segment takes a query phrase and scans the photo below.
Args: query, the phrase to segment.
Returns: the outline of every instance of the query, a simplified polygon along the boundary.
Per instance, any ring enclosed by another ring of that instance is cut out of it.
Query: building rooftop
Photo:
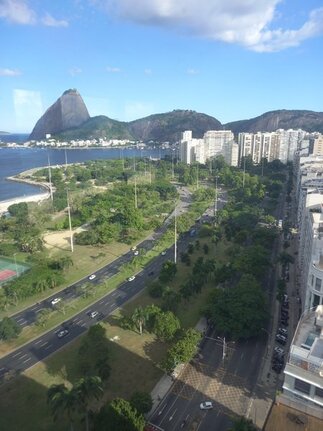
[[[289,363],[302,369],[319,375],[323,378],[323,306],[321,305],[314,310],[312,309],[305,312],[300,320],[293,339],[290,351]]]

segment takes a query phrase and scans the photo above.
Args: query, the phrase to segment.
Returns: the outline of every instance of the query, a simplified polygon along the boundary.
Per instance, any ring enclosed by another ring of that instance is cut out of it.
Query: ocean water
[[[37,187],[6,180],[7,176],[12,176],[26,170],[37,167],[48,166],[48,156],[52,166],[65,164],[65,150],[59,149],[20,148],[2,148],[0,150],[0,201],[16,198],[16,197],[33,195],[44,191]],[[156,149],[143,150],[135,149],[75,149],[71,150],[67,149],[66,152],[67,163],[83,162],[88,160],[113,159],[137,157],[148,157],[159,158],[168,153],[168,150]]]

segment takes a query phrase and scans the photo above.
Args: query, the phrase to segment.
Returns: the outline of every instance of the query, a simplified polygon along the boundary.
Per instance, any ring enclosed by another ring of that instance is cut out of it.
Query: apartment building
[[[323,136],[322,134],[318,134],[314,139],[313,152],[313,156],[323,156]]]
[[[228,130],[221,130],[219,131],[207,131],[204,135],[202,139],[196,139],[192,138],[192,131],[187,131],[183,132],[182,139],[180,143],[180,160],[185,163],[190,164],[196,162],[204,164],[210,159],[219,155],[223,155],[226,161],[229,165],[238,166],[238,146],[234,142],[234,136],[232,132]]]
[[[284,377],[283,390],[282,394],[276,397],[276,401],[284,404],[308,414],[323,419],[323,305],[318,306],[305,311],[301,317],[291,344],[290,351],[284,371]]]

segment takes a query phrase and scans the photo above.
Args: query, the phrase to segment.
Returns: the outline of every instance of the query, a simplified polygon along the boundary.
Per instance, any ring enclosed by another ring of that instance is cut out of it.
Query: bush
[[[155,281],[151,283],[148,289],[148,291],[151,297],[154,298],[158,298],[162,297],[165,287],[162,283],[158,281]]]

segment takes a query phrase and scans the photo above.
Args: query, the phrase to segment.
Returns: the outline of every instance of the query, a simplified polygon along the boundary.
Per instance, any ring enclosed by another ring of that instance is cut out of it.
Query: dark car
[[[288,330],[285,328],[278,328],[278,333],[286,337],[288,336]]]
[[[285,345],[287,341],[286,337],[282,336],[283,335],[278,334],[275,338],[277,342],[283,345]]]
[[[147,274],[150,276],[154,275],[154,271],[151,271]]]
[[[284,310],[281,310],[281,316],[282,316],[286,319],[288,319],[289,315],[288,311]]]
[[[288,309],[289,307],[289,303],[284,301],[285,302],[283,302],[281,307],[283,308],[281,309]]]
[[[288,327],[288,320],[287,319],[283,319],[282,317],[281,321],[280,321],[283,326]]]
[[[278,374],[280,374],[283,368],[283,365],[277,364],[276,364],[272,366],[272,370],[273,370]]]

